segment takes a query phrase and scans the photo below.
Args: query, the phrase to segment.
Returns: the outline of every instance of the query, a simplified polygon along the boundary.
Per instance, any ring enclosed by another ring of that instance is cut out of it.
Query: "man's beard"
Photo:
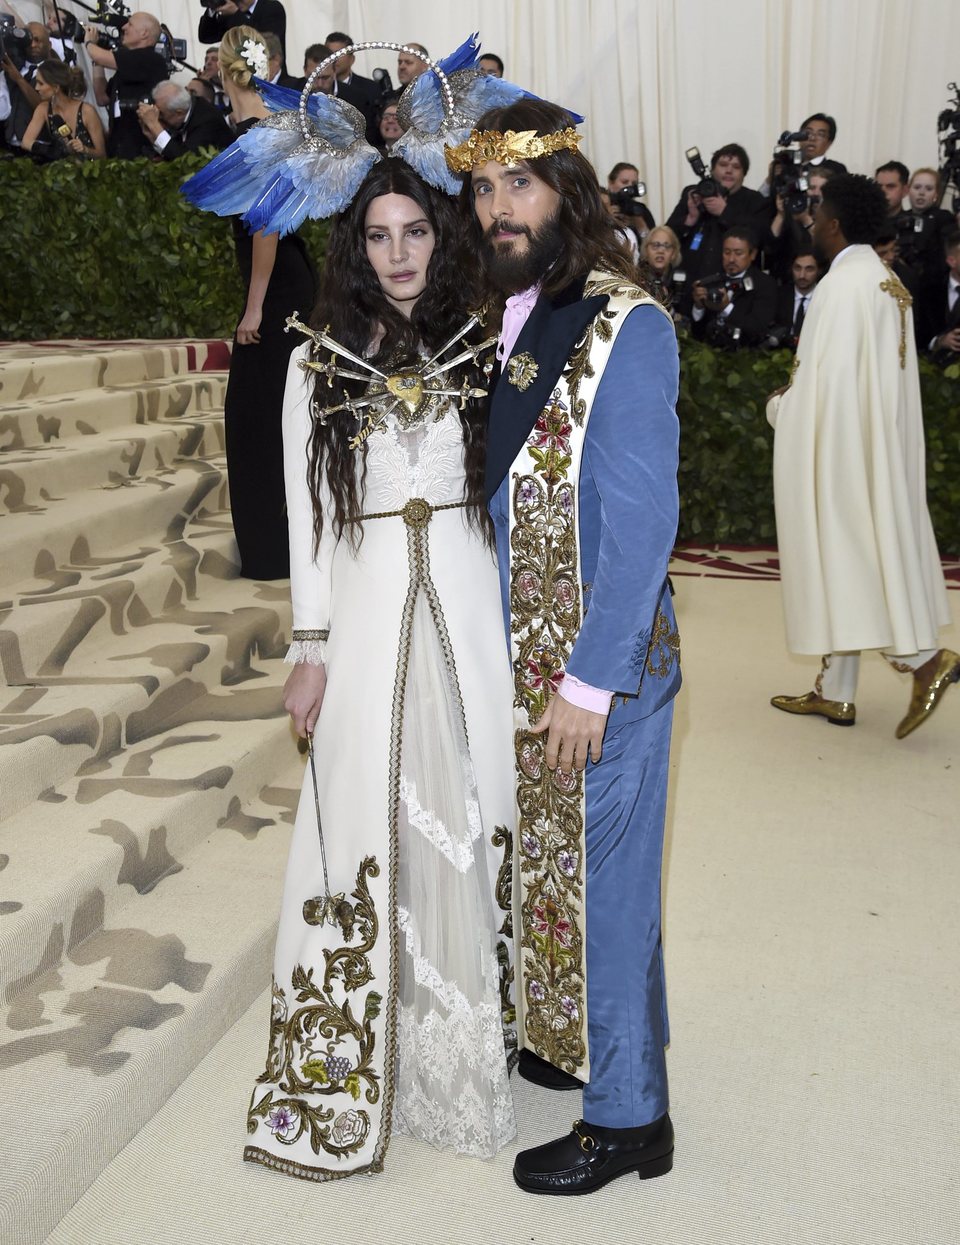
[[[564,243],[560,228],[558,213],[544,221],[536,231],[515,222],[495,222],[483,235],[481,249],[488,281],[498,291],[508,296],[529,288],[542,278],[562,252]],[[493,243],[493,236],[499,230],[505,230],[527,238],[527,244],[522,253],[516,253],[515,244]]]

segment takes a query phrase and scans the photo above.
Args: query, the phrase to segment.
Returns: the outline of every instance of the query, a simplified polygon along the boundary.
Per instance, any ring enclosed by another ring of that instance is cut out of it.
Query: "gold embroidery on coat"
[[[532,384],[539,373],[539,366],[535,360],[529,353],[524,352],[510,358],[507,365],[508,377],[508,383],[513,385],[522,392],[526,391]]]
[[[662,610],[658,608],[647,654],[646,667],[649,674],[654,677],[665,678],[680,657],[680,636]]]
[[[880,284],[880,289],[894,298],[897,304],[900,314],[901,325],[899,351],[900,366],[902,370],[906,367],[907,342],[906,338],[907,330],[906,315],[913,302],[913,298],[893,270],[887,267],[889,278]]]

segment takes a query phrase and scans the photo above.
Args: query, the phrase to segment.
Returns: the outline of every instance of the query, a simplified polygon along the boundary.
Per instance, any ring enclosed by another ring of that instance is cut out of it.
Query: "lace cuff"
[[[314,665],[324,665],[326,658],[326,645],[329,634],[329,629],[317,629],[305,630],[293,629],[291,636],[291,643],[284,659],[285,663],[292,664],[304,663]]]

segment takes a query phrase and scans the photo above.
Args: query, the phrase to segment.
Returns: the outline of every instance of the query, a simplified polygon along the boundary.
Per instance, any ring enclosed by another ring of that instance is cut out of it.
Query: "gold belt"
[[[433,505],[422,498],[412,498],[399,510],[360,515],[362,521],[394,517],[402,517],[409,528],[423,528],[427,526],[435,512],[466,507],[467,503],[462,501]]]

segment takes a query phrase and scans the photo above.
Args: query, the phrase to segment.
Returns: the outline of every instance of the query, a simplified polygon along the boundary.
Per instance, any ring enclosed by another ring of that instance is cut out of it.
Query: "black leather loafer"
[[[518,1075],[528,1081],[543,1087],[555,1090],[567,1090],[582,1089],[583,1083],[573,1076],[557,1068],[528,1049],[520,1050],[517,1068]]]
[[[636,1172],[641,1180],[656,1177],[671,1171],[673,1161],[674,1135],[669,1115],[665,1114],[653,1123],[635,1128],[618,1129],[594,1126],[577,1119],[569,1136],[517,1154],[514,1167],[514,1180],[522,1188],[535,1194],[574,1195],[588,1193],[627,1173]]]

